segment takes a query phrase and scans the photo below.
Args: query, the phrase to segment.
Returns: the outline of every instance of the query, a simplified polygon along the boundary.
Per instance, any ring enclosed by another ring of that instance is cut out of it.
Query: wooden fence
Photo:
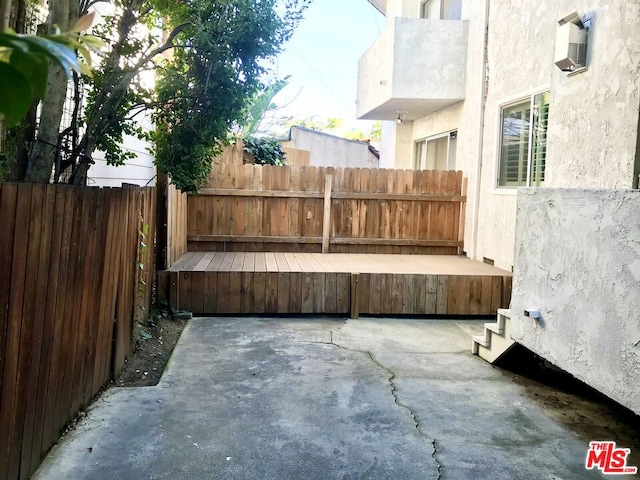
[[[220,155],[214,159],[214,170],[221,164],[232,164],[241,165],[247,163],[253,163],[252,156],[244,151],[244,143],[241,139],[234,144],[226,147]],[[281,147],[285,155],[285,163],[289,166],[299,167],[304,166],[309,166],[311,159],[311,152],[307,150],[301,150],[289,147]]]
[[[166,229],[167,235],[166,268],[174,264],[177,259],[187,252],[187,195],[179,191],[172,185],[167,185],[167,225]]]
[[[458,254],[462,251],[466,186],[461,172],[339,168],[325,167],[278,167],[230,164],[220,164],[215,167],[208,186],[197,194],[188,196],[188,251],[257,251],[367,253]]]
[[[133,320],[139,311],[149,306],[153,273],[153,234],[155,227],[155,188],[105,189],[49,185],[11,184],[0,184],[0,224],[3,230],[0,240],[0,437],[0,480],[27,479],[59,436],[66,423],[121,369],[132,347]]]

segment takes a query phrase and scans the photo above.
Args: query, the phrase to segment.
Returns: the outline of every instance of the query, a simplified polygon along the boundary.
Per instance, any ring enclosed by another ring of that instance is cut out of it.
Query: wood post
[[[359,273],[352,273],[351,276],[350,301],[350,319],[359,319]]]
[[[327,174],[325,178],[324,199],[324,206],[322,246],[322,253],[324,254],[329,253],[329,238],[331,222],[331,200],[332,182],[332,178],[333,178],[331,174]]]
[[[468,182],[468,178],[463,178],[462,185],[462,189],[461,196],[462,194],[462,199],[460,203],[460,214],[459,237],[457,241],[464,242],[465,220],[466,205],[466,201]],[[463,244],[458,247],[458,254],[462,255],[464,248]],[[475,193],[478,194],[478,192]]]

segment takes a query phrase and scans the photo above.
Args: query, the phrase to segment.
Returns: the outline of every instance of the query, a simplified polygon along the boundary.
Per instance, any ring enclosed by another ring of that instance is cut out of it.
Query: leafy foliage
[[[244,138],[244,151],[253,156],[254,164],[284,166],[286,155],[282,148],[280,143],[275,140],[266,138]]]
[[[156,164],[160,170],[170,174],[173,183],[182,191],[195,191],[206,182],[213,158],[229,140],[230,131],[237,124],[243,124],[247,113],[246,104],[263,86],[259,78],[266,72],[265,61],[279,52],[282,45],[291,36],[294,27],[310,0],[262,0],[258,2],[254,0],[193,0],[170,18],[173,24],[187,24],[183,34],[184,44],[175,50],[173,61],[160,71],[157,85],[158,103],[163,106],[156,111]]]
[[[100,65],[96,67],[93,77],[83,79],[87,88],[87,103],[85,115],[93,137],[94,147],[104,152],[107,164],[117,166],[123,165],[127,160],[137,157],[135,153],[121,148],[124,134],[135,136],[143,140],[148,140],[148,133],[143,131],[135,120],[135,115],[141,112],[151,101],[153,93],[150,89],[144,87],[139,76],[140,70],[148,65],[139,64],[141,52],[147,51],[156,41],[151,35],[137,35],[137,29],[140,23],[156,17],[150,11],[144,12],[139,11],[143,6],[142,1],[127,2],[128,12],[117,16],[105,16],[104,21],[95,29],[95,33],[102,38],[117,39],[102,52]],[[127,88],[118,88],[122,83],[127,83]]]
[[[275,111],[278,107],[272,102],[273,98],[288,84],[289,76],[284,79],[279,79],[272,83],[264,86],[263,88],[253,95],[246,108],[245,119],[245,123],[242,129],[241,135],[243,138],[254,135],[259,129],[267,113]]]
[[[91,58],[89,48],[96,49],[102,44],[95,36],[80,36],[79,32],[89,27],[93,18],[91,14],[80,19],[71,32],[40,37],[27,35],[20,35],[11,30],[0,33],[0,99],[0,113],[4,116],[7,128],[17,125],[27,113],[34,97],[45,97],[49,69],[49,61],[56,62],[70,80],[73,72],[91,75]],[[84,62],[75,54],[77,49]]]

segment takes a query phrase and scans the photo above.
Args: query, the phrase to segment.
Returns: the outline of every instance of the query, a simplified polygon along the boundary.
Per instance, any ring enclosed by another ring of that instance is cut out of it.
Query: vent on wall
[[[586,66],[587,52],[587,44],[588,30],[583,23],[580,16],[577,12],[573,12],[558,21],[559,26],[556,33],[555,54],[554,62],[563,71],[572,71]]]
[[[494,260],[486,257],[483,257],[483,261],[484,263],[489,265],[494,266]]]

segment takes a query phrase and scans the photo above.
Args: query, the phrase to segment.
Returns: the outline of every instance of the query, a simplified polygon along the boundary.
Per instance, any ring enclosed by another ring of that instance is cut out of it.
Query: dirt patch
[[[120,374],[112,386],[121,387],[153,386],[157,385],[183,329],[188,321],[183,318],[173,318],[168,313],[164,312],[153,317],[146,326],[140,327],[136,335],[138,339],[135,350],[127,360]]]
[[[589,441],[615,441],[620,447],[631,448],[631,453],[628,458],[628,465],[640,466],[640,417],[604,396],[566,373],[554,368],[522,347],[511,350],[500,366],[507,369],[501,371],[515,383],[523,387],[524,392],[556,420],[576,433],[585,443],[585,455]]]

